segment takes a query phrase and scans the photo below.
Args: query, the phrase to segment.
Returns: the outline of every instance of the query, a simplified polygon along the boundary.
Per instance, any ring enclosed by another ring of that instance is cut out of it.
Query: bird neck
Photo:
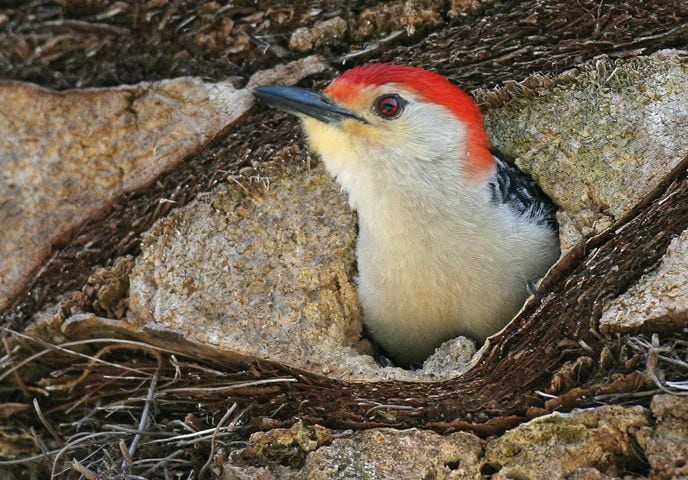
[[[351,206],[357,210],[362,231],[367,235],[381,242],[417,242],[429,244],[446,241],[447,236],[456,240],[477,240],[489,226],[490,219],[486,217],[485,205],[489,203],[489,192],[484,181],[468,181],[458,172],[434,172],[428,178],[421,175],[407,176],[402,180],[397,177],[380,172],[357,176],[356,181],[349,181],[345,178],[338,178],[348,192]]]

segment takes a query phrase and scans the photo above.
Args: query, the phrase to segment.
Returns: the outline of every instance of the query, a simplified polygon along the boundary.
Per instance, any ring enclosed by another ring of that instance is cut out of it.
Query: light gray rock
[[[688,230],[672,241],[658,268],[642,277],[639,282],[619,297],[615,298],[605,310],[600,320],[600,328],[603,333],[612,333],[664,331],[678,331],[688,326]]]
[[[461,432],[443,436],[431,431],[413,429],[407,430],[379,429],[354,432],[349,438],[335,439],[331,445],[320,448],[307,456],[304,467],[293,479],[304,480],[356,479],[364,478],[386,479],[426,479],[431,478],[452,480],[480,478],[480,464],[479,459],[483,450],[483,441],[469,433]]]
[[[55,92],[27,83],[0,81],[0,189],[0,309],[6,307],[15,295],[20,292],[48,255],[53,244],[65,241],[80,224],[101,212],[119,195],[148,185],[162,172],[180,163],[184,158],[200,149],[244,114],[254,103],[249,89],[236,89],[228,82],[208,83],[196,78],[178,78],[171,80],[111,88],[74,90]],[[298,62],[295,68],[282,68],[274,75],[259,71],[256,77],[293,84],[305,75],[327,68],[316,56]]]
[[[130,281],[130,320],[143,326],[147,323],[182,332],[186,339],[250,356],[278,361],[324,373],[341,369],[342,357],[352,358],[358,372],[375,368],[373,357],[358,355],[354,349],[361,336],[362,322],[353,278],[355,265],[355,215],[347,206],[345,196],[321,167],[309,168],[307,156],[302,163],[263,165],[260,171],[248,171],[212,194],[204,195],[187,207],[175,211],[157,224],[147,235]]]
[[[439,376],[446,376],[448,377],[457,376],[468,369],[476,352],[476,346],[474,340],[461,336],[447,341],[440,345],[431,356],[427,358],[423,364],[423,373],[433,373]]]
[[[93,89],[55,92],[33,85],[15,82],[0,82],[0,153],[4,167],[0,172],[0,259],[0,308],[4,307],[20,291],[48,254],[52,244],[66,240],[77,226],[100,211],[117,196],[148,184],[161,172],[179,163],[184,157],[197,150],[247,110],[252,103],[249,92],[234,89],[229,83],[208,84],[192,77],[109,89]]]
[[[235,453],[224,469],[224,480],[235,480],[249,478],[253,474],[265,479],[304,480],[367,479],[393,480],[400,479],[420,479],[471,480],[481,478],[480,470],[484,441],[470,433],[460,432],[443,436],[431,431],[414,429],[400,430],[385,428],[335,434],[317,426],[305,428],[300,422],[290,429],[276,429],[266,433],[252,436],[248,447]]]
[[[600,319],[600,330],[604,333],[637,332],[648,331],[677,330],[688,326],[688,231],[684,231],[681,235],[673,240],[657,269],[643,276],[640,281],[619,297],[615,298],[605,310]]]
[[[565,478],[583,469],[594,468],[604,474],[615,476],[623,472],[625,466],[635,460],[636,454],[633,449],[634,435],[638,429],[649,425],[649,415],[643,407],[606,406],[592,409],[576,410],[567,414],[556,413],[535,419],[519,426],[488,442],[483,460],[495,474],[494,478],[504,479],[511,478],[534,480],[547,480]]]
[[[564,252],[580,241],[602,232],[628,211],[688,154],[688,85],[688,53],[681,51],[661,51],[649,56],[613,61],[602,57],[594,64],[550,78],[535,76],[519,84],[506,85],[501,91],[479,93],[478,98],[491,109],[486,114],[486,124],[496,147],[513,157],[522,169],[532,174],[546,192],[562,209],[559,214],[562,248]]]
[[[655,478],[686,478],[688,474],[688,398],[684,396],[657,395],[652,398],[651,408],[656,420],[655,428],[645,427],[638,433],[638,442],[643,449],[652,469]]]

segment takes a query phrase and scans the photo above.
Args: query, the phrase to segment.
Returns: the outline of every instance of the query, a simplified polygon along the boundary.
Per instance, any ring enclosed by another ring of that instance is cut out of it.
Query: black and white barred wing
[[[556,206],[529,175],[521,171],[517,167],[498,152],[493,152],[496,164],[495,174],[490,183],[492,194],[492,200],[496,203],[502,203],[507,205],[519,214],[529,217],[554,231],[558,231],[558,225],[556,219]]]

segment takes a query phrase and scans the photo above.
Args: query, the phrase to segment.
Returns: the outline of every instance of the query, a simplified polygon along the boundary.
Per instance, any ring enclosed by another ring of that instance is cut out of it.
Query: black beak
[[[326,123],[330,123],[348,119],[354,119],[364,123],[368,123],[365,119],[350,111],[334,104],[332,100],[324,94],[312,90],[296,87],[292,87],[275,85],[273,86],[261,86],[253,89],[253,95],[271,105],[291,113],[307,115]]]

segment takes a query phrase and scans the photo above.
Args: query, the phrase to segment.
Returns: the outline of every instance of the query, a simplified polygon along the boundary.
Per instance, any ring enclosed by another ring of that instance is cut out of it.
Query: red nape
[[[468,95],[442,75],[418,67],[388,64],[367,64],[347,71],[337,78],[325,89],[325,93],[340,101],[345,101],[355,95],[360,88],[371,85],[375,86],[392,83],[412,91],[427,101],[446,107],[466,126],[467,134],[466,149],[469,173],[478,174],[491,170],[494,166],[494,160],[490,150],[490,142],[485,131],[481,114],[476,104]]]

